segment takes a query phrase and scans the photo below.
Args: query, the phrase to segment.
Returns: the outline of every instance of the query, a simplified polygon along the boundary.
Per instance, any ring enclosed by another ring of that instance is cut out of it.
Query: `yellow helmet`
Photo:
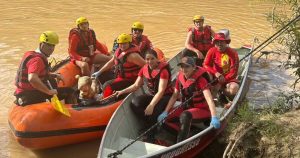
[[[59,38],[57,34],[55,32],[51,31],[46,31],[41,34],[39,39],[40,43],[44,43],[43,42],[50,44],[55,45],[59,43]]]
[[[144,25],[140,22],[134,22],[132,25],[132,29],[138,29],[143,30],[144,29]]]
[[[204,20],[204,16],[196,15],[193,17],[193,21],[197,21]]]
[[[76,21],[76,25],[79,25],[86,22],[88,23],[88,22],[87,18],[83,17],[79,17]]]
[[[117,43],[119,44],[126,43],[131,43],[132,41],[132,36],[128,34],[124,33],[123,33],[119,35],[117,39]]]

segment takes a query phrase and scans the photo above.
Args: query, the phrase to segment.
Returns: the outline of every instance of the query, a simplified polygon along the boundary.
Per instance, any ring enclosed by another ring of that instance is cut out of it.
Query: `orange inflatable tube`
[[[115,101],[113,100],[108,103],[98,103],[97,105],[89,106],[83,106],[67,104],[65,105],[71,114],[71,117],[66,117],[54,109],[51,104],[47,102],[24,106],[13,105],[9,113],[9,124],[16,140],[25,147],[33,149],[39,149],[55,147],[70,144],[81,142],[101,137],[109,120],[116,108],[120,105],[121,101]],[[79,67],[70,62],[69,62],[57,71],[64,77],[65,83],[59,83],[59,87],[74,87],[77,83],[75,76],[80,73]]]

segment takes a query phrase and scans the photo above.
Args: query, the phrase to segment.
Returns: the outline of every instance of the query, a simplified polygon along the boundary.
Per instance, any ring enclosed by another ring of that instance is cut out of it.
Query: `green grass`
[[[242,123],[251,124],[249,125],[255,126],[258,132],[269,139],[277,140],[283,138],[283,137],[287,137],[292,134],[292,129],[290,129],[284,126],[279,124],[278,121],[280,115],[288,111],[289,111],[284,105],[285,100],[281,98],[274,102],[274,105],[270,106],[272,108],[268,108],[261,110],[257,111],[253,111],[255,110],[249,108],[249,104],[250,103],[246,102],[240,106],[235,117],[231,120],[229,124],[229,128],[226,129],[229,134],[235,129]]]

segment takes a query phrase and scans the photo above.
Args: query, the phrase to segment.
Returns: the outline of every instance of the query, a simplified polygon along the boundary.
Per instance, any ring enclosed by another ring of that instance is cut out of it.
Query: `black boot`
[[[192,114],[190,112],[186,111],[184,111],[180,116],[180,130],[177,137],[177,143],[186,139],[188,136],[190,129],[192,118]]]
[[[223,105],[229,103],[229,101],[227,97],[226,97],[224,93],[219,91],[218,94],[218,100],[221,105]]]

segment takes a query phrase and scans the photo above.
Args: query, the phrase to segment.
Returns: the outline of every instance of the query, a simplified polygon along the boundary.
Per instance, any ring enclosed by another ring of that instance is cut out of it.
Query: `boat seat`
[[[145,142],[141,141],[137,141],[134,143],[129,147],[125,150],[124,150],[122,155],[118,156],[119,158],[128,157],[132,158],[133,157],[137,157],[149,154],[156,151],[167,148],[164,146],[159,145]],[[132,141],[132,139],[124,138],[126,137],[122,137],[118,140],[120,140],[120,143],[118,147],[116,148],[120,149],[127,145]],[[115,149],[111,149],[105,148],[104,152],[106,156],[107,155],[116,151]],[[134,154],[134,155],[132,154],[133,152]]]

